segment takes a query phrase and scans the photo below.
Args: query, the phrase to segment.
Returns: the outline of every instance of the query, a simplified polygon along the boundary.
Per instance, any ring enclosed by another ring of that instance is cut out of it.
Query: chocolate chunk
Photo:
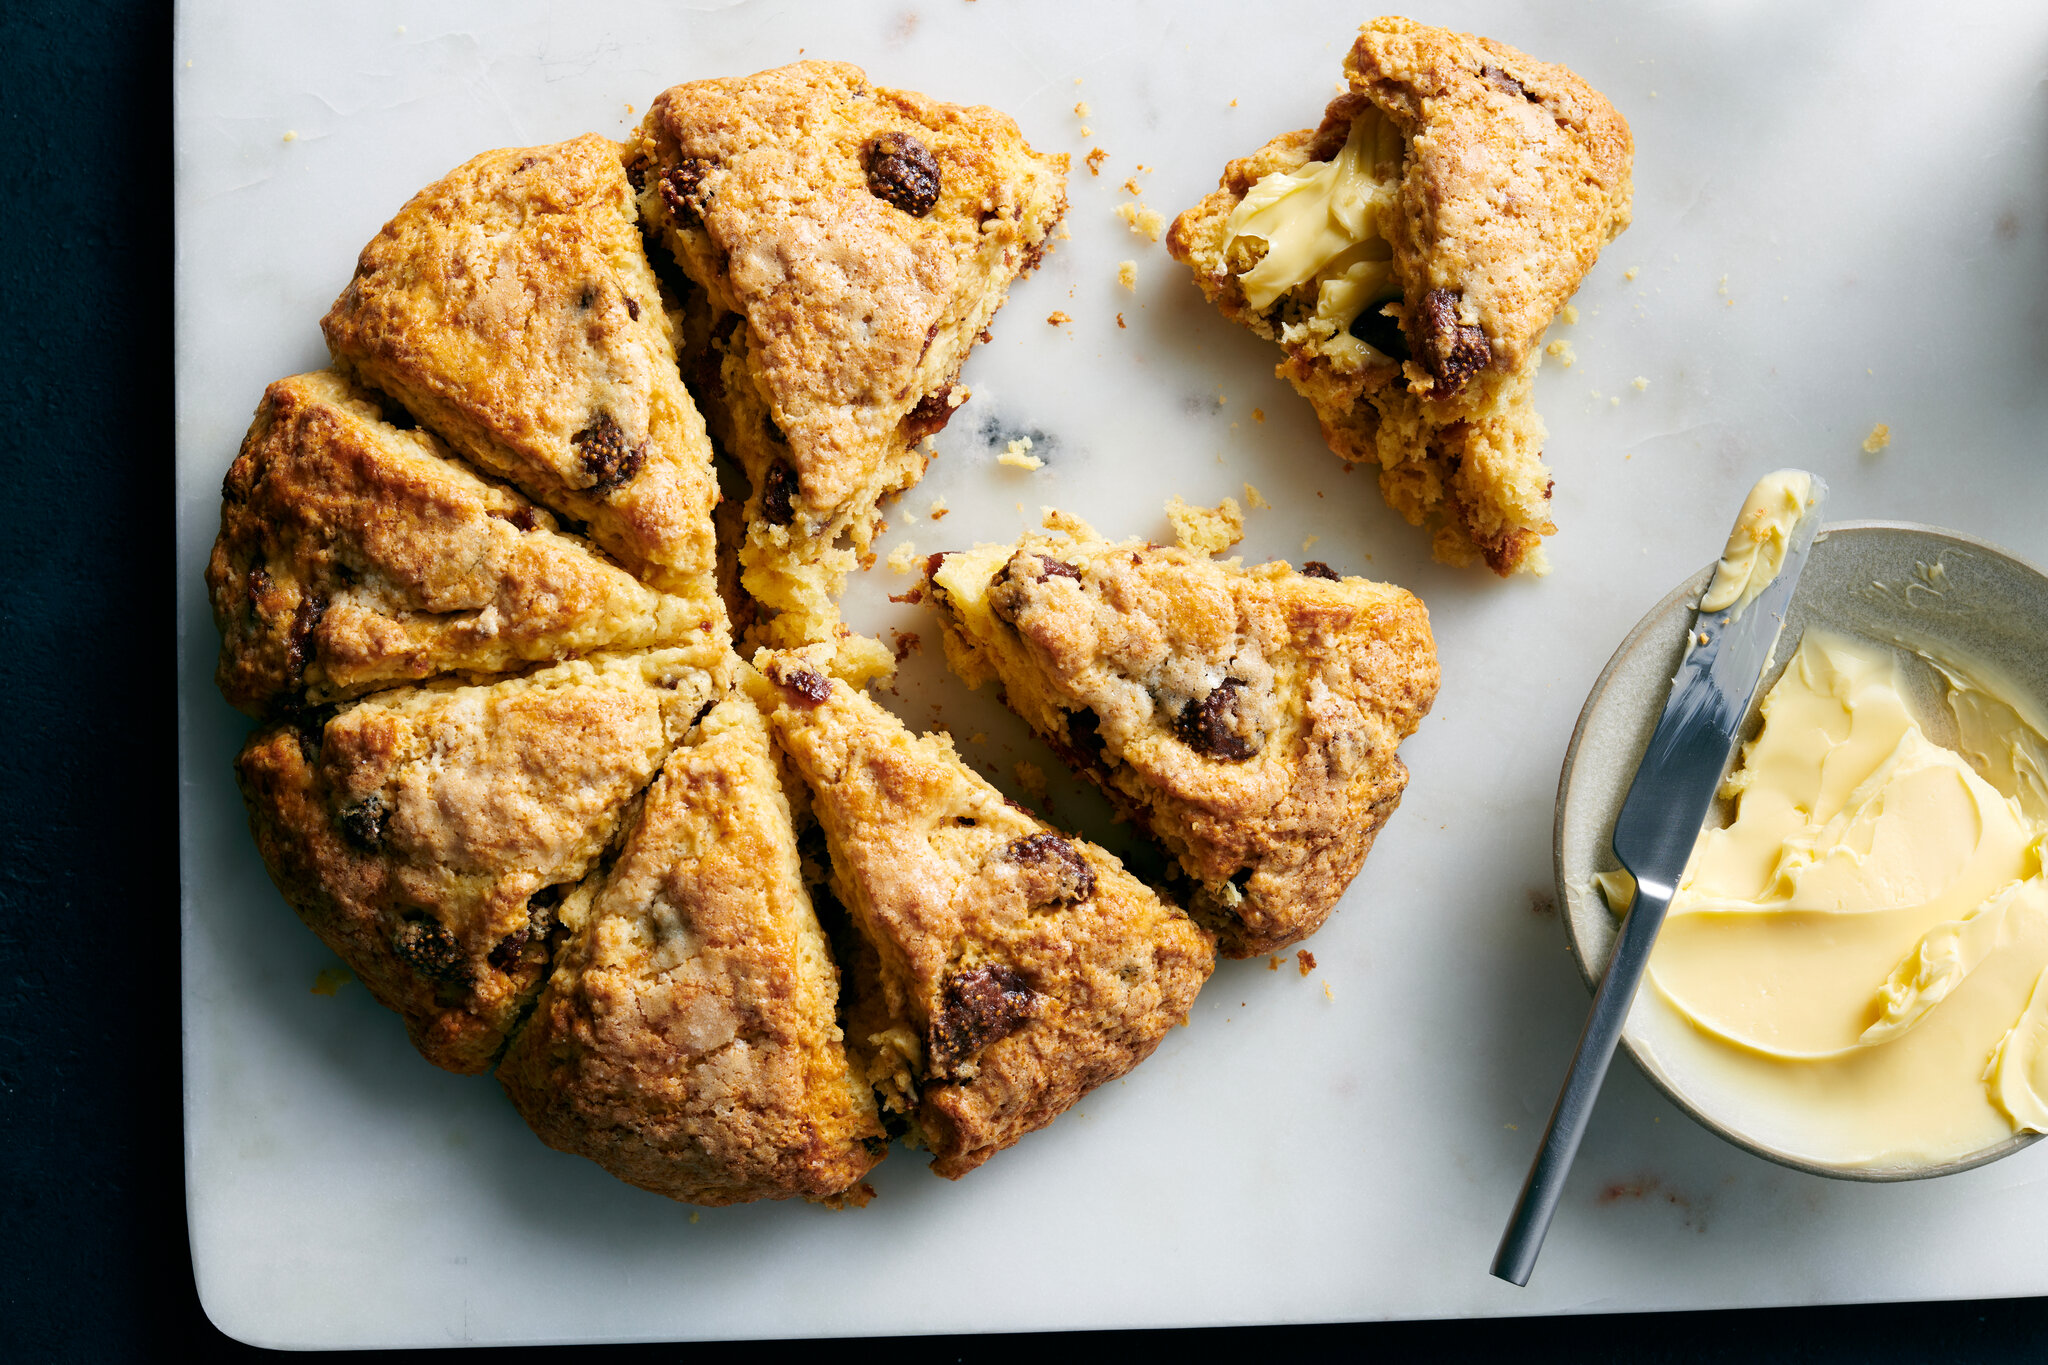
[[[941,187],[940,169],[930,150],[916,137],[904,132],[890,132],[878,135],[868,143],[865,155],[867,185],[871,193],[914,217],[923,217],[936,203]]]
[[[467,976],[462,964],[460,946],[453,933],[437,921],[429,917],[410,921],[401,926],[392,942],[393,952],[417,972],[433,980],[448,982],[458,981]]]
[[[809,707],[824,704],[831,696],[831,682],[814,671],[800,667],[789,667],[784,669],[774,679],[792,700]]]
[[[571,437],[579,458],[592,480],[588,490],[602,495],[630,481],[637,473],[645,457],[645,443],[628,447],[623,431],[609,413],[599,413],[591,424]]]
[[[623,300],[632,321],[638,321],[640,316],[640,307],[637,300],[629,296]]]
[[[1079,582],[1082,578],[1082,573],[1077,567],[1063,560],[1041,554],[1036,557],[1041,569],[1036,581],[1043,582],[1054,576],[1064,577]]]
[[[778,459],[769,467],[764,480],[761,499],[761,516],[772,525],[788,525],[794,518],[795,501],[800,491],[799,479],[793,467],[785,460]]]
[[[1053,895],[1043,904],[1072,905],[1087,901],[1095,893],[1096,879],[1091,867],[1071,842],[1053,833],[1039,833],[1012,841],[1003,851],[1010,860],[1032,866],[1049,867],[1056,873],[1057,885]]]
[[[636,155],[625,163],[625,173],[631,186],[636,193],[644,190],[648,165],[646,157]]]
[[[246,589],[252,614],[260,616],[262,599],[270,594],[273,589],[273,580],[266,568],[259,566],[250,569],[246,582]]]
[[[1384,303],[1370,303],[1354,318],[1348,329],[1351,336],[1396,361],[1405,361],[1410,355],[1406,337],[1399,321],[1383,312]]]
[[[295,610],[285,645],[287,690],[296,690],[302,683],[306,666],[318,649],[311,638],[328,606],[328,600],[323,594],[301,598]]]
[[[1423,362],[1435,380],[1440,394],[1454,393],[1475,373],[1491,364],[1492,355],[1488,338],[1479,326],[1459,323],[1458,310],[1462,295],[1450,289],[1439,288],[1429,291],[1423,298],[1419,326]]]
[[[902,425],[906,439],[913,443],[935,434],[945,428],[956,409],[947,403],[953,388],[949,383],[927,395],[918,402],[904,418]]]
[[[678,226],[686,228],[702,228],[703,213],[712,195],[703,181],[716,164],[707,158],[685,157],[662,174],[659,188],[662,201]]]
[[[1230,678],[1221,683],[1203,699],[1186,703],[1175,722],[1175,735],[1200,755],[1224,761],[1242,761],[1256,754],[1256,747],[1238,733],[1242,721],[1239,694],[1245,683],[1238,679]]]
[[[391,810],[380,796],[373,795],[359,802],[343,807],[338,814],[337,821],[344,835],[352,844],[366,852],[375,852],[383,845],[384,823]]]
[[[952,1078],[959,1064],[993,1043],[1015,1032],[1038,1013],[1039,999],[1022,974],[1007,965],[989,964],[951,972],[942,983],[940,1003],[927,1030],[931,1075],[943,1079]]]
[[[1304,563],[1301,572],[1306,576],[1333,581],[1339,581],[1341,576],[1336,572],[1325,562],[1311,560]]]

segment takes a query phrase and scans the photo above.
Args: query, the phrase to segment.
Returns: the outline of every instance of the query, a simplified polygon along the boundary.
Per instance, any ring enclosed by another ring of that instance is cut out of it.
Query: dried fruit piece
[[[1301,570],[1304,575],[1330,581],[1341,581],[1341,576],[1326,563],[1321,561],[1310,560],[1305,562]]]
[[[1093,870],[1072,843],[1056,834],[1038,833],[1012,842],[1004,851],[1011,860],[1027,865],[1052,868],[1058,881],[1052,898],[1042,903],[1050,905],[1071,905],[1085,902],[1094,894],[1096,882]]]
[[[375,852],[382,844],[384,831],[383,826],[390,809],[381,797],[373,796],[343,808],[338,814],[338,822],[345,836],[361,850]]]
[[[1424,295],[1418,329],[1421,335],[1423,361],[1443,393],[1454,393],[1473,375],[1491,364],[1492,352],[1485,333],[1478,325],[1459,323],[1458,312],[1463,295],[1450,289],[1436,287]]]
[[[906,439],[915,442],[937,433],[947,425],[955,410],[948,402],[954,386],[947,384],[925,396],[904,418],[903,426]]]
[[[660,181],[660,193],[664,203],[679,224],[687,228],[702,228],[704,211],[710,197],[704,185],[705,176],[716,164],[705,157],[684,157],[664,172]]]
[[[1248,759],[1257,752],[1257,747],[1241,735],[1240,692],[1244,685],[1241,679],[1227,678],[1201,700],[1187,702],[1175,722],[1175,733],[1185,743],[1206,757],[1235,762]]]
[[[393,951],[421,975],[440,981],[453,982],[463,979],[462,955],[458,940],[444,925],[433,919],[419,919],[402,924],[393,941]]]
[[[632,480],[639,470],[645,455],[645,444],[629,446],[619,425],[608,413],[600,413],[591,424],[572,436],[572,443],[591,481],[587,488],[596,493],[608,492]]]
[[[941,187],[941,174],[937,161],[922,141],[907,132],[894,131],[880,134],[869,142],[864,159],[868,186],[871,193],[914,217],[922,217],[937,203]]]
[[[1038,1013],[1041,1001],[1020,972],[1000,964],[988,964],[950,974],[942,984],[941,1007],[932,1017],[927,1043],[930,1059],[930,1075],[943,1079],[952,1077],[960,1064],[989,1045],[1015,1032]]]
[[[786,460],[779,460],[771,465],[764,480],[761,499],[761,516],[772,525],[783,526],[793,521],[795,504],[800,492],[799,478],[792,466]]]

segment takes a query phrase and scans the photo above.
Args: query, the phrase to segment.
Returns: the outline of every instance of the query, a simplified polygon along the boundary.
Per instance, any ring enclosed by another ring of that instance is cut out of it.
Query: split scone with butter
[[[258,850],[284,898],[382,1003],[400,1013],[420,1053],[439,1066],[467,1074],[486,1070],[543,984],[560,899],[591,871],[698,712],[726,690],[729,668],[718,650],[670,649],[594,656],[483,686],[428,685],[393,689],[347,705],[322,722],[315,715],[255,732],[237,758],[237,772]]]
[[[1101,848],[1054,831],[1009,801],[971,770],[944,736],[916,736],[866,695],[827,675],[830,646],[760,656],[771,728],[809,793],[830,852],[832,888],[867,948],[849,961],[848,1050],[886,1103],[934,1154],[933,1171],[956,1179],[1070,1107],[1087,1092],[1135,1067],[1186,1014],[1215,963],[1212,937],[1179,909],[1163,902]]]
[[[879,499],[915,484],[932,455],[928,442],[969,395],[958,379],[968,351],[985,333],[1012,280],[1036,267],[1065,208],[1066,157],[1034,153],[1008,115],[875,86],[852,64],[807,61],[745,78],[698,81],[673,87],[656,98],[629,147],[628,166],[639,187],[641,214],[704,296],[710,314],[690,370],[717,437],[748,477],[740,582],[762,612],[750,638],[777,646],[837,641],[840,670],[855,678],[889,672],[892,665],[880,644],[842,635],[835,598],[877,532]]]
[[[587,528],[587,535],[651,586],[700,602],[712,636],[725,629],[717,594],[711,513],[719,495],[705,426],[681,379],[670,315],[642,244],[635,199],[621,163],[619,144],[594,134],[550,146],[494,150],[476,157],[415,196],[362,251],[353,278],[321,323],[338,365],[394,399],[465,457]]]
[[[1218,189],[1174,221],[1167,245],[1225,315],[1283,346],[1287,357],[1277,368],[1315,407],[1326,442],[1345,461],[1377,465],[1384,498],[1411,523],[1432,529],[1436,556],[1452,564],[1484,560],[1497,574],[1544,570],[1540,539],[1553,532],[1550,472],[1542,460],[1544,428],[1531,403],[1544,330],[1630,216],[1632,143],[1628,125],[1603,97],[1570,71],[1477,36],[1382,17],[1365,26],[1343,64],[1348,89],[1329,104],[1319,127],[1283,135],[1226,168]]]
[[[1435,699],[1439,675],[1427,611],[1411,593],[1310,563],[1298,572],[1282,561],[1246,568],[1189,548],[1103,540],[1083,522],[1053,512],[1046,521],[1057,533],[931,557],[926,594],[940,615],[948,664],[970,686],[998,682],[1010,707],[1070,765],[1089,776],[1119,808],[1171,852],[1194,885],[1190,909],[1218,932],[1223,953],[1239,957],[1273,952],[1310,934],[1327,919],[1397,805],[1408,777],[1396,747],[1415,730]]]
[[[259,717],[441,674],[489,675],[598,650],[700,642],[717,623],[694,600],[646,587],[516,491],[481,477],[428,432],[386,422],[374,397],[331,371],[284,378],[270,385],[224,483],[221,526],[206,575],[221,642],[217,682],[231,705]]]
[[[861,1179],[887,1150],[871,1087],[850,1071],[838,1018],[839,976],[802,877],[791,819],[763,718],[748,694],[735,690],[709,709],[669,757],[614,862],[565,899],[555,913],[568,932],[536,1008],[496,1073],[518,1109],[551,1147],[590,1158],[624,1181],[676,1199],[709,1206],[796,1196],[829,1203],[866,1202]]]

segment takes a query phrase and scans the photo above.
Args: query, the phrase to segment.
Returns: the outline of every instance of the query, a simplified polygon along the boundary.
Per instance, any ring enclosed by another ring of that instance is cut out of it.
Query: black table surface
[[[168,6],[16,0],[0,13],[8,193],[0,204],[0,292],[11,403],[13,534],[7,539],[0,653],[7,721],[0,742],[0,1157],[6,1173],[0,1212],[0,1352],[18,1360],[254,1355],[209,1324],[194,1293],[184,1212],[179,1031],[175,738],[171,586],[173,479],[171,28]],[[2048,1299],[1818,1309],[1025,1337],[927,1338],[889,1343],[902,1356],[939,1360],[1058,1354],[1229,1354],[1345,1348],[1395,1356],[1509,1356],[1586,1361],[2048,1361]],[[643,1345],[613,1354],[674,1357],[685,1348]]]

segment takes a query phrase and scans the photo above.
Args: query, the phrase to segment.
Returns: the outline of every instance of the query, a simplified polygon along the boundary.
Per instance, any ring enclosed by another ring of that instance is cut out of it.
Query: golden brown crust
[[[790,617],[777,637],[786,643],[833,638],[835,597],[854,555],[869,548],[879,498],[916,482],[930,455],[923,442],[967,395],[955,384],[969,348],[982,336],[1014,277],[1034,267],[1065,207],[1065,157],[1034,153],[1010,118],[992,109],[946,104],[913,92],[875,87],[855,65],[810,61],[746,77],[679,84],[655,99],[630,148],[643,213],[720,316],[693,371],[720,438],[750,476],[746,587],[763,604]],[[853,552],[832,549],[842,531],[853,539]]]
[[[1482,560],[1500,574],[1543,568],[1540,539],[1553,532],[1550,473],[1541,460],[1544,430],[1529,401],[1542,333],[1607,243],[1629,224],[1632,143],[1627,125],[1606,100],[1573,73],[1485,38],[1383,17],[1365,26],[1345,62],[1348,91],[1331,102],[1319,127],[1286,134],[1227,166],[1217,190],[1174,221],[1167,245],[1225,315],[1288,348],[1278,371],[1314,404],[1329,447],[1347,461],[1377,463],[1384,496],[1409,522],[1433,529],[1438,557],[1454,563]],[[1264,312],[1251,310],[1228,259],[1225,222],[1259,179],[1335,156],[1354,119],[1371,108],[1395,123],[1406,145],[1389,239],[1402,298],[1387,310],[1400,324],[1402,356],[1332,350],[1293,322],[1314,306],[1313,289]]]
[[[1396,750],[1430,709],[1440,676],[1425,608],[1411,593],[1384,583],[1299,573],[1279,561],[1247,569],[1184,549],[1102,541],[1076,521],[1074,538],[1039,535],[934,560],[926,594],[940,613],[948,662],[969,685],[998,680],[1012,709],[1169,849],[1199,888],[1192,902],[1198,918],[1216,925],[1225,954],[1239,958],[1278,951],[1320,928],[1359,869],[1408,780]]]
[[[453,1071],[487,1069],[546,973],[553,898],[587,874],[692,717],[721,685],[698,652],[666,650],[579,660],[487,686],[398,688],[344,707],[323,725],[279,725],[255,733],[236,764],[257,847],[285,899],[384,1004],[400,1013],[423,1056]]]
[[[590,535],[653,586],[713,603],[714,554],[709,516],[718,495],[704,425],[682,383],[658,283],[641,244],[632,189],[619,162],[619,145],[594,134],[551,146],[498,150],[476,157],[414,197],[362,251],[354,277],[321,324],[338,362],[399,401],[464,455],[564,515],[588,524]]]
[[[667,761],[616,861],[580,905],[563,913],[574,927],[533,1015],[506,1053],[497,1075],[516,1105],[549,1146],[591,1158],[622,1180],[675,1199],[716,1206],[769,1197],[840,1201],[881,1158],[886,1145],[869,1086],[850,1075],[837,1018],[838,976],[802,881],[789,808],[778,783],[765,722],[745,694],[736,692],[713,708]]]
[[[1091,1089],[1135,1067],[1184,1016],[1214,966],[1213,940],[1181,911],[1162,902],[1107,852],[1081,840],[1060,835],[1012,804],[970,770],[943,736],[914,736],[874,701],[824,674],[825,648],[761,656],[775,702],[770,725],[808,788],[832,853],[834,889],[876,954],[875,981],[852,984],[882,991],[892,1026],[848,1041],[892,1106],[912,1114],[940,1174],[955,1179],[1062,1112]]]
[[[379,686],[449,673],[492,674],[593,650],[695,642],[718,630],[718,622],[688,600],[644,587],[518,493],[479,477],[427,432],[402,430],[383,420],[372,396],[330,371],[282,379],[270,386],[224,484],[221,527],[206,575],[222,641],[216,681],[230,702],[253,716],[350,697]]]

